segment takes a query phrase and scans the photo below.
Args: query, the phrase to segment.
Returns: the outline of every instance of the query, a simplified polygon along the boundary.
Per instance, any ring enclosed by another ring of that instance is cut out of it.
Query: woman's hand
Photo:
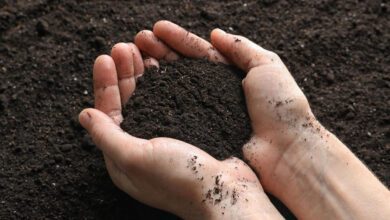
[[[281,60],[275,53],[266,50],[242,36],[228,34],[216,28],[211,34],[211,43],[168,21],[159,21],[154,26],[153,31],[145,30],[137,34],[134,44],[118,44],[114,47],[110,56],[101,56],[96,60],[94,71],[95,109],[84,110],[80,115],[80,122],[89,132],[97,145],[104,153],[108,170],[115,184],[130,195],[145,203],[174,213],[184,218],[280,218],[280,215],[270,203],[263,191],[258,179],[251,169],[238,159],[218,161],[196,147],[177,140],[162,138],[147,140],[136,138],[122,131],[119,126],[122,120],[121,109],[135,89],[136,78],[143,73],[144,66],[158,66],[158,60],[163,59],[173,61],[183,56],[194,58],[206,58],[210,61],[236,65],[248,74],[242,82],[253,130],[253,137],[243,148],[244,155],[260,179],[264,189],[281,199],[294,213],[299,219],[385,219],[389,217],[390,193],[353,153],[315,119],[306,98]],[[216,192],[240,192],[239,200],[234,200],[233,196],[209,194],[217,187]],[[140,51],[149,58],[142,61]]]
[[[254,172],[243,162],[238,159],[233,158],[223,161],[218,161],[198,148],[178,140],[167,138],[158,138],[147,140],[131,136],[122,130],[119,126],[122,119],[122,107],[127,101],[135,89],[137,77],[143,73],[144,65],[137,47],[133,44],[119,43],[112,48],[111,56],[105,55],[100,56],[96,59],[93,72],[94,83],[95,109],[86,109],[80,113],[80,122],[87,130],[96,144],[103,152],[108,171],[115,185],[136,199],[151,206],[171,212],[185,219],[255,219],[264,218],[276,219],[281,217],[264,192]],[[155,60],[149,61],[144,64],[157,64]]]
[[[178,54],[193,58],[206,58],[213,62],[218,62],[234,64],[247,73],[243,83],[244,90],[253,131],[253,138],[243,148],[244,155],[258,175],[265,190],[272,193],[284,202],[294,213],[299,219],[379,219],[389,217],[390,193],[351,151],[317,121],[311,111],[308,101],[279,57],[274,53],[265,49],[241,36],[228,34],[218,28],[211,32],[211,44],[205,40],[168,21],[159,21],[154,26],[153,31],[143,30],[135,37],[135,42],[142,52],[154,58],[152,63],[157,64],[158,59],[174,60],[179,58]]]

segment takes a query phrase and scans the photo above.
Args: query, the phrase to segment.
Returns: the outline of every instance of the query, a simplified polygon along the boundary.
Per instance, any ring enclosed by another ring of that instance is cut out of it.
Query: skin
[[[282,218],[266,195],[256,175],[247,164],[237,158],[233,158],[223,161],[218,161],[203,151],[196,147],[178,140],[167,138],[158,138],[147,140],[134,137],[124,132],[119,126],[123,119],[121,113],[122,105],[126,103],[135,89],[136,80],[143,72],[144,63],[147,67],[148,60],[142,63],[141,54],[130,44],[120,43],[114,46],[111,52],[111,56],[105,55],[100,56],[96,59],[93,72],[95,103],[95,109],[86,109],[80,115],[80,123],[86,128],[96,144],[103,152],[108,171],[115,185],[136,199],[151,206],[171,212],[185,219],[219,219],[223,218],[234,219],[278,219]],[[153,59],[151,65],[158,65],[157,60]],[[219,193],[214,193],[217,186]]]
[[[390,219],[390,192],[364,165],[348,148],[318,122],[311,111],[308,101],[279,57],[274,53],[264,49],[244,37],[228,34],[218,28],[211,32],[211,43],[168,21],[159,21],[154,26],[152,31],[146,30],[139,32],[135,37],[135,44],[120,43],[114,46],[110,56],[104,55],[97,58],[94,67],[95,109],[87,109],[80,113],[80,122],[88,131],[99,148],[103,151],[108,171],[114,183],[131,196],[147,204],[176,214],[185,219],[281,219],[280,215],[264,193],[263,188],[283,201],[299,219]],[[174,139],[164,138],[145,140],[131,136],[120,129],[119,124],[123,119],[121,113],[122,105],[126,103],[135,89],[137,77],[141,76],[145,67],[158,66],[158,60],[164,59],[170,61],[178,60],[182,56],[197,58],[206,58],[213,62],[229,63],[237,66],[248,74],[242,82],[253,131],[253,138],[242,148],[252,170],[243,162],[235,158],[223,161],[219,161],[194,146]],[[217,196],[204,201],[208,191],[214,187],[217,175],[224,182],[222,192],[239,191],[241,197],[234,203],[231,196],[224,196],[216,203]],[[195,173],[192,169],[191,160],[195,155],[197,163],[204,165]],[[142,61],[141,52],[149,57]]]

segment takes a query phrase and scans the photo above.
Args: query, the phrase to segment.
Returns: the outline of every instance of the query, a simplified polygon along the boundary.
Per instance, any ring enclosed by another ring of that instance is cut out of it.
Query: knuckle
[[[249,142],[245,144],[244,145],[242,149],[243,151],[243,156],[247,159],[251,157],[248,157],[252,155],[251,153],[253,152],[253,148],[254,148],[252,144],[252,143]]]
[[[151,139],[146,143],[144,144],[148,146],[147,147],[152,149],[162,147],[160,146],[164,145],[164,138],[159,138],[161,137]]]
[[[280,58],[278,54],[272,51],[269,51],[267,55],[271,61],[272,62],[281,60],[280,59]]]
[[[230,157],[224,160],[223,162],[230,164],[236,164],[240,162],[240,158],[239,160],[237,157],[231,156],[233,157]]]
[[[249,72],[246,77],[242,80],[242,86],[245,93],[249,93],[254,90],[253,89],[258,87],[259,85],[259,80],[257,74],[253,73],[249,74]]]
[[[273,75],[283,75],[289,73],[287,72],[286,71],[286,70],[283,65],[276,64],[272,64],[268,66],[269,70],[269,73]]]
[[[297,97],[294,99],[294,103],[291,108],[290,107],[292,113],[299,116],[304,116],[306,112],[307,113],[310,108],[308,101],[304,95]]]
[[[244,87],[247,86],[251,85],[253,82],[258,81],[257,78],[259,77],[256,75],[263,74],[259,71],[256,70],[259,68],[255,68],[251,70],[250,70],[246,76],[242,81]],[[257,84],[256,82],[255,85]]]
[[[242,86],[245,87],[246,83],[246,78],[244,78],[241,82]]]

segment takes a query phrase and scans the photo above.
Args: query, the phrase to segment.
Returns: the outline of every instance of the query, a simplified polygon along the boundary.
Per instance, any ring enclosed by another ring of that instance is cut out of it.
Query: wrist
[[[274,177],[272,182],[275,183],[272,189],[272,193],[277,196],[289,206],[299,219],[302,216],[318,219],[345,219],[372,218],[377,212],[379,220],[380,215],[380,211],[389,200],[389,192],[379,181],[349,149],[331,133],[327,130],[317,121],[314,119],[307,123],[303,123],[296,137],[286,149],[272,172]]]

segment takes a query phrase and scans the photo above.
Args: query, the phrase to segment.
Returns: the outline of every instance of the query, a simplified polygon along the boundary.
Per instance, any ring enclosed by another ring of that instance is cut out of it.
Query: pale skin
[[[159,21],[154,26],[152,31],[145,30],[135,35],[135,43],[119,43],[114,46],[110,55],[102,55],[96,59],[93,72],[95,101],[95,109],[84,109],[80,114],[80,122],[87,130],[103,153],[108,171],[114,183],[121,189],[136,199],[151,206],[168,211],[186,219],[281,219],[282,217],[270,202],[264,191],[270,192],[284,202],[299,219],[390,219],[390,192],[364,165],[348,148],[318,122],[311,111],[308,101],[279,57],[274,53],[264,49],[244,37],[226,33],[218,28],[211,32],[211,43],[168,21]],[[235,65],[247,73],[243,81],[243,86],[254,137],[243,147],[244,155],[249,162],[249,166],[239,159],[233,158],[223,161],[218,161],[195,146],[176,140],[164,137],[147,140],[135,137],[121,130],[120,125],[122,121],[122,106],[129,100],[136,87],[136,79],[143,74],[145,67],[158,66],[158,61],[163,59],[173,62],[183,56],[194,58],[205,58],[211,61]],[[224,196],[213,195],[207,197],[208,191],[214,189],[217,177]],[[238,193],[240,197],[233,199],[232,192]],[[144,61],[140,53],[149,56]],[[196,173],[192,168],[197,165]]]

